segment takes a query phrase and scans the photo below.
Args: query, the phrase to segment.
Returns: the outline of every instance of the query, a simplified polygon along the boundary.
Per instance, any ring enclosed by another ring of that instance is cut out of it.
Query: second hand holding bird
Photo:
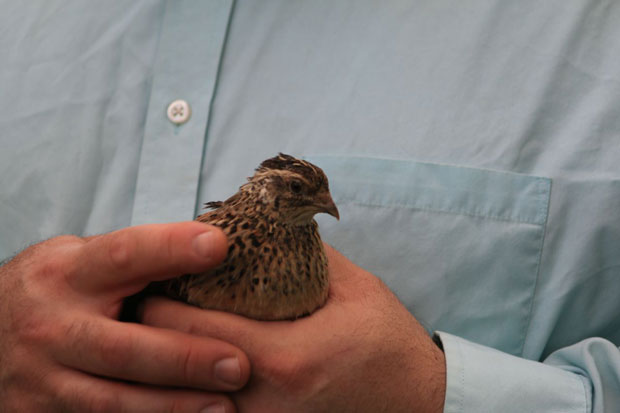
[[[252,367],[252,376],[247,386],[231,395],[239,411],[276,413],[281,412],[437,412],[443,411],[446,378],[444,354],[432,341],[428,334],[383,282],[326,245],[325,249],[329,260],[330,287],[327,303],[312,315],[294,322],[261,322],[225,312],[204,310],[160,297],[146,299],[140,314],[143,323],[162,328],[169,328],[224,340],[240,347],[249,357]]]

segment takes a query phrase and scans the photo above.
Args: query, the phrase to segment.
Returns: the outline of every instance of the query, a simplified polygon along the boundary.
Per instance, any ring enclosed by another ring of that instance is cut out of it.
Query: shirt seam
[[[194,211],[194,217],[198,216],[202,207],[202,203],[197,200],[200,192],[202,173],[204,170],[206,158],[206,154],[209,137],[210,127],[212,123],[212,117],[213,108],[219,87],[222,70],[222,67],[230,32],[231,24],[236,4],[236,0],[231,0],[231,4],[227,23],[223,39],[216,71],[212,94],[209,103],[202,148],[202,155],[201,159],[197,185],[196,186],[196,197]]]
[[[377,162],[394,162],[399,165],[416,165],[433,168],[446,168],[450,170],[470,171],[475,174],[482,172],[483,176],[496,177],[502,180],[511,179],[505,182],[494,180],[490,181],[491,188],[508,185],[517,185],[517,189],[509,192],[525,195],[527,202],[532,207],[525,209],[515,204],[515,199],[505,198],[498,200],[493,198],[485,199],[485,193],[489,190],[486,186],[481,188],[477,186],[470,189],[465,188],[465,192],[475,199],[481,198],[485,205],[492,207],[482,211],[475,207],[483,204],[474,201],[474,205],[468,205],[460,208],[452,202],[447,206],[423,204],[418,207],[419,203],[413,200],[403,199],[387,202],[382,200],[376,201],[369,201],[352,192],[349,188],[334,192],[336,197],[346,200],[350,200],[361,205],[376,206],[392,205],[423,210],[455,212],[463,215],[484,217],[500,221],[524,223],[535,225],[545,225],[547,216],[548,194],[551,184],[551,178],[506,171],[487,169],[485,168],[406,159],[399,159],[379,157],[330,155],[310,155],[304,157],[320,165],[325,162],[325,167],[329,169],[330,165],[336,165],[341,161],[368,162],[372,165]],[[408,182],[400,185],[398,190],[415,191],[420,187],[424,191],[432,188]],[[345,171],[345,175],[334,175],[333,179],[342,178],[347,186],[356,185],[366,186],[365,182],[358,182],[347,176]],[[447,195],[447,200],[456,201],[450,194],[454,188],[447,187],[438,189]],[[379,177],[383,174],[379,169]],[[409,169],[404,169],[406,174]],[[381,185],[378,181],[374,183]]]
[[[531,297],[531,301],[528,312],[521,347],[519,354],[523,356],[532,321],[536,298],[539,290],[542,257],[546,235],[546,228],[549,215],[549,209],[552,187],[552,182],[550,179],[550,184],[548,188],[544,203],[540,208],[545,208],[540,212],[545,212],[546,209],[544,222],[541,226],[542,228],[542,232],[536,265],[536,274],[534,288]],[[541,192],[545,191],[541,187]]]
[[[477,218],[483,218],[503,222],[527,224],[540,227],[541,225],[543,228],[546,223],[546,217],[543,223],[526,220],[512,219],[489,214],[477,214],[466,210],[454,209],[440,209],[431,207],[417,206],[400,202],[391,202],[387,203],[362,201],[348,197],[341,197],[336,200],[339,202],[356,204],[361,206],[378,207],[388,208],[389,207],[397,207],[422,211],[450,214],[451,215],[462,215]]]
[[[150,68],[148,93],[145,102],[147,103],[143,117],[141,127],[142,131],[140,139],[138,154],[136,158],[136,163],[138,166],[133,182],[134,190],[133,196],[131,200],[130,217],[130,225],[133,225],[136,205],[136,199],[138,191],[138,183],[140,175],[140,167],[142,159],[144,155],[144,144],[149,113],[150,105],[149,105],[151,97],[153,93],[155,73],[155,64],[157,57],[161,51],[161,40],[165,19],[168,12],[169,3],[167,0],[161,7],[163,8],[159,28],[157,35],[157,43],[152,60],[152,64]]]
[[[583,376],[578,374],[578,380],[580,381],[583,391],[584,398],[583,405],[583,413],[587,413],[591,411],[591,406],[589,402],[589,399],[587,395],[588,393],[588,389],[586,385],[586,381],[587,379]]]

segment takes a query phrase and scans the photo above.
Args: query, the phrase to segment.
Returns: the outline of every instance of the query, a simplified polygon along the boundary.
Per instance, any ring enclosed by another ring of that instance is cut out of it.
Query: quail
[[[339,212],[329,192],[328,179],[320,168],[309,162],[282,153],[262,162],[248,182],[241,186],[236,194],[222,202],[210,202],[204,205],[210,210],[195,219],[221,228],[228,238],[228,257],[217,267],[204,273],[186,275],[167,281],[163,287],[165,294],[201,308],[228,311],[259,320],[276,320],[295,319],[313,312],[326,302],[328,290],[327,260],[314,215],[318,213],[327,213],[339,219]]]

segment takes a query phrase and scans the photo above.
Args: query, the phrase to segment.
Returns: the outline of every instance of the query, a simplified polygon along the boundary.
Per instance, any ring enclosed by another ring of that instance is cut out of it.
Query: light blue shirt
[[[33,243],[58,234],[94,234],[143,223],[193,219],[204,202],[229,197],[262,160],[280,151],[307,158],[326,170],[342,221],[318,217],[323,237],[355,262],[383,279],[429,331],[439,331],[448,362],[445,412],[620,412],[620,54],[620,4],[613,1],[402,1],[342,0],[332,1],[250,0],[104,1],[34,0],[27,2],[0,1],[0,260]],[[167,105],[178,98],[191,104],[192,117],[182,125],[173,125],[166,116]]]

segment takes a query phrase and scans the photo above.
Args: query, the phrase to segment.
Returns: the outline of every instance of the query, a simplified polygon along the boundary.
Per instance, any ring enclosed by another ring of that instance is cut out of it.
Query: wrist
[[[440,340],[437,341],[433,336],[431,350],[432,355],[430,356],[431,364],[429,368],[430,373],[429,388],[429,403],[427,411],[429,412],[438,413],[443,412],[446,392],[446,360],[442,345]]]
[[[411,411],[434,413],[439,413],[443,412],[446,392],[446,366],[445,355],[443,351],[441,342],[438,338],[430,337],[425,334],[423,343],[419,344],[415,350],[416,356],[414,362],[415,368],[409,371],[411,372],[409,382],[416,386],[408,393],[414,395],[410,403]]]

